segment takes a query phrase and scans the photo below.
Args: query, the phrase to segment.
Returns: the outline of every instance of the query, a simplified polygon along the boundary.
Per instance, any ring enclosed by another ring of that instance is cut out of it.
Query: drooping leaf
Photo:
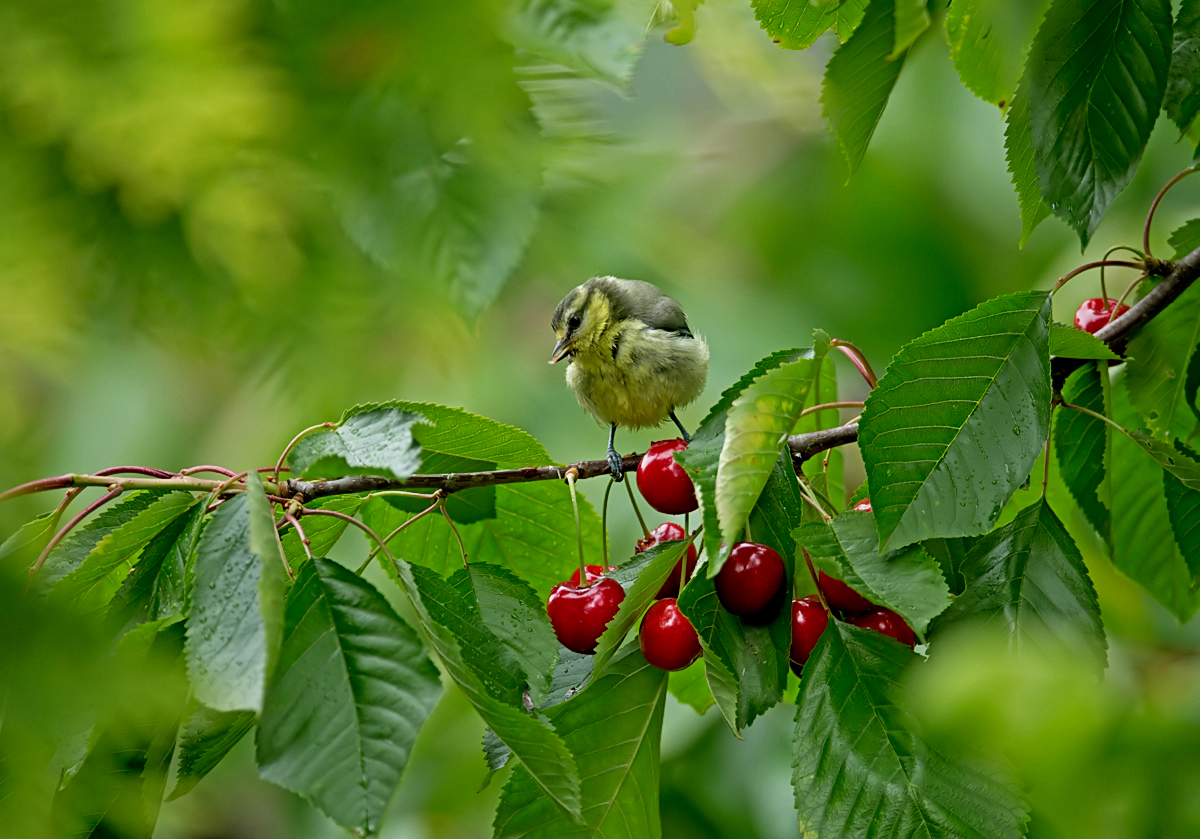
[[[1039,183],[1034,150],[1032,146],[1028,91],[1022,87],[1017,87],[1008,112],[1005,136],[1006,158],[1010,175],[1018,198],[1022,228],[1019,244],[1022,249],[1038,225],[1051,215],[1051,210],[1045,200]]]
[[[1049,430],[1050,394],[1048,339],[1049,297],[1045,292],[1027,292],[995,298],[929,332],[903,347],[866,401],[859,434],[882,550],[891,550],[926,538],[972,535],[984,532],[995,522],[1011,494],[1024,482],[1039,454]]]
[[[1200,247],[1200,219],[1194,219],[1187,222],[1172,232],[1167,243],[1173,250],[1172,260],[1178,260]]]
[[[828,348],[827,343],[814,349],[812,358],[803,358],[769,371],[747,387],[733,403],[727,414],[724,443],[721,451],[715,483],[715,504],[720,524],[720,537],[727,545],[736,542],[771,473],[787,445],[787,438],[792,432],[820,372],[820,365]],[[710,557],[710,575],[715,574],[723,563],[719,556]]]
[[[1029,95],[1031,137],[1040,188],[1052,210],[1076,229],[1084,246],[1114,198],[1132,178],[1163,101],[1171,62],[1172,32],[1170,0],[1052,0],[1032,45],[1020,87]]]
[[[1045,501],[1040,501],[1020,513],[1013,521],[980,539],[970,551],[962,568],[968,583],[964,592],[938,621],[938,628],[966,619],[1001,626],[1014,651],[1031,644],[1038,650],[1050,643],[1061,643],[1067,648],[1081,651],[1102,669],[1106,663],[1107,643],[1096,594],[1080,553],[1066,529]]]
[[[34,563],[39,553],[54,535],[52,527],[56,522],[52,510],[37,516],[23,525],[0,545],[0,567],[14,572],[23,571]]]
[[[377,831],[382,814],[398,785],[419,730],[442,692],[439,676],[416,635],[370,583],[336,563],[319,557],[303,566],[286,604],[286,633],[277,668],[268,686],[258,733],[258,761],[262,777],[301,794],[344,828],[370,833]]]
[[[947,9],[944,24],[954,66],[963,84],[977,96],[985,101],[1004,107],[1012,102],[1026,53],[1045,4],[1045,0],[954,0]]]
[[[802,50],[812,45],[823,32],[833,30],[840,41],[847,41],[862,21],[869,0],[822,0],[796,3],[789,0],[751,0],[756,19],[769,36],[785,49]]]
[[[951,758],[938,752],[909,727],[894,698],[898,678],[915,655],[906,647],[878,633],[831,621],[806,664],[796,711],[793,781],[802,834],[822,836],[969,836],[984,839],[1018,839],[1024,832],[1027,811],[1010,779],[965,757]]]
[[[912,545],[884,554],[879,553],[878,540],[871,512],[848,511],[826,523],[806,523],[794,532],[795,539],[810,552],[816,565],[849,585],[869,600],[900,614],[916,632],[923,636],[929,622],[950,605],[950,591],[938,565],[919,545]]]
[[[52,596],[86,609],[101,608],[109,602],[137,562],[142,551],[160,532],[169,527],[200,501],[189,492],[172,492],[157,499],[144,510],[103,537],[76,568],[60,580],[52,589]]]
[[[185,573],[189,556],[194,549],[207,520],[203,503],[197,503],[154,536],[141,552],[134,567],[114,596],[108,607],[109,613],[121,616],[122,621],[133,619],[152,622],[181,615],[185,601]]]
[[[1112,537],[1111,511],[1113,502],[1112,475],[1112,428],[1105,422],[1082,412],[1061,408],[1056,413],[1053,426],[1053,434],[1060,473],[1069,491],[1087,520],[1106,542]],[[1064,384],[1062,391],[1064,402],[1107,416],[1111,412],[1106,364],[1088,364],[1071,374]]]
[[[585,77],[599,79],[621,88],[628,83],[645,39],[646,19],[645,10],[635,3],[576,0],[523,0],[510,16],[507,34],[517,47],[555,64],[567,67]]]
[[[1200,111],[1200,6],[1185,2],[1180,5],[1179,12],[1174,22],[1173,48],[1165,98],[1163,105],[1165,111],[1182,133],[1186,133],[1195,121],[1197,115]]]
[[[1200,491],[1189,488],[1178,478],[1164,469],[1163,474],[1164,492],[1168,514],[1175,542],[1192,576],[1193,584],[1200,578]]]
[[[679,702],[692,708],[698,714],[703,715],[715,702],[705,677],[705,662],[701,659],[682,670],[671,672],[668,679],[668,690]]]
[[[658,798],[659,778],[659,747],[667,686],[666,674],[646,663],[639,651],[633,649],[612,663],[609,671],[568,702],[550,709],[548,715],[578,758],[582,797],[582,824],[573,823],[549,801],[523,768],[515,769],[501,796],[494,823],[494,839],[517,838],[571,839],[577,837],[624,839],[631,837],[658,839],[661,835]]]
[[[861,23],[848,41],[839,47],[827,65],[821,97],[824,117],[829,121],[852,174],[857,170],[904,63],[907,52],[892,58],[893,47],[897,42],[894,0],[870,0]]]
[[[930,25],[930,19],[926,6],[925,0],[895,0],[894,7],[895,25],[894,44],[889,57],[894,60],[903,54]]]
[[[102,540],[114,530],[131,520],[154,503],[164,492],[147,490],[128,494],[105,506],[95,516],[73,531],[51,551],[35,581],[36,590],[48,591],[59,581],[77,569]]]
[[[1089,360],[1104,360],[1121,361],[1120,357],[1109,348],[1107,344],[1084,330],[1053,323],[1050,328],[1049,345],[1051,355],[1069,358]]]
[[[391,406],[366,405],[349,409],[334,428],[310,434],[299,441],[288,456],[288,463],[295,477],[335,477],[351,474],[377,474],[404,480],[420,467],[420,448],[414,438],[414,424],[426,422],[422,416]]]
[[[1133,441],[1161,467],[1177,478],[1189,489],[1200,491],[1200,463],[1176,446],[1169,445],[1151,436],[1139,428],[1132,432]]]
[[[1145,421],[1146,427],[1160,439],[1186,438],[1197,428],[1197,418],[1193,409],[1187,405],[1186,388],[1188,363],[1200,342],[1200,288],[1192,284],[1175,301],[1136,332],[1128,345],[1129,363],[1125,383],[1131,402]]]
[[[176,745],[178,759],[175,784],[165,800],[173,800],[187,793],[214,768],[253,727],[256,719],[255,714],[249,711],[229,712],[216,711],[194,701],[189,704],[179,729]]]

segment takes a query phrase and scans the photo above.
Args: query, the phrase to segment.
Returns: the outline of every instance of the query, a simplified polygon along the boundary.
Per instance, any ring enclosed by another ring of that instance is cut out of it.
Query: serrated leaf
[[[752,0],[751,4],[756,18],[762,29],[784,49],[802,50],[808,48],[826,31],[833,30],[841,43],[847,41],[862,21],[869,0],[819,0],[815,2],[792,2],[788,0]]]
[[[1139,161],[1164,98],[1171,61],[1172,26],[1170,0],[1053,0],[1032,45],[1020,87],[1029,94],[1031,138],[1041,191],[1052,210],[1076,229],[1084,246],[1114,198],[1128,184]]]
[[[153,622],[181,615],[185,601],[185,576],[188,559],[198,540],[207,519],[203,504],[197,503],[156,535],[142,551],[133,570],[126,578],[109,605],[109,613],[119,615],[125,620],[133,619]]]
[[[602,80],[623,88],[629,81],[645,40],[646,19],[638,4],[581,0],[523,0],[510,16],[506,35],[519,49],[536,55],[552,63],[570,68],[584,77]]]
[[[1103,360],[1122,361],[1121,357],[1112,351],[1105,342],[1084,330],[1059,324],[1052,324],[1050,328],[1049,349],[1051,355],[1069,358],[1088,360]]]
[[[1200,491],[1188,487],[1177,477],[1164,469],[1163,475],[1164,493],[1169,519],[1176,544],[1191,574],[1194,586],[1200,577]]]
[[[1190,572],[1173,539],[1167,538],[1171,528],[1159,465],[1141,445],[1118,433],[1112,435],[1112,532],[1111,553],[1113,564],[1123,573],[1139,584],[1181,621],[1186,621],[1195,613],[1200,604],[1192,589]],[[1113,418],[1126,428],[1137,422],[1132,408],[1123,397],[1122,388],[1112,388]],[[1154,443],[1154,439],[1142,434],[1142,440]]]
[[[919,545],[912,545],[882,555],[871,512],[848,511],[827,523],[807,523],[794,531],[795,540],[810,552],[816,565],[846,583],[872,602],[899,613],[916,632],[923,636],[929,622],[950,605],[950,591],[938,565]]]
[[[714,500],[720,525],[720,537],[727,545],[738,541],[747,520],[782,453],[815,384],[828,344],[814,349],[812,358],[803,358],[769,371],[749,385],[730,407],[726,420],[725,437],[719,460],[715,484]],[[710,575],[715,574],[723,563],[718,556],[710,559]]]
[[[230,712],[216,711],[193,701],[187,708],[177,736],[176,751],[178,758],[175,783],[167,797],[167,801],[176,799],[193,789],[232,749],[254,727],[256,715],[250,711]]]
[[[413,474],[420,467],[420,449],[413,436],[414,425],[426,422],[422,416],[392,406],[360,406],[348,411],[336,427],[306,436],[295,445],[288,457],[288,463],[295,477],[334,477],[352,474],[378,474],[401,480]]]
[[[522,430],[470,412],[433,403],[395,401],[367,407],[388,407],[421,415],[430,424],[415,427],[414,432],[424,451],[494,462],[504,468],[546,465],[550,460],[545,448],[530,434]]]
[[[1024,87],[1018,86],[1012,100],[1007,117],[1005,136],[1006,157],[1008,168],[1018,199],[1022,229],[1018,247],[1023,248],[1032,233],[1040,223],[1050,216],[1051,210],[1045,200],[1039,183],[1035,155],[1032,144],[1028,92]]]
[[[101,608],[110,601],[137,562],[141,553],[154,538],[197,504],[199,500],[189,492],[172,492],[161,497],[127,521],[107,533],[76,568],[61,579],[52,590],[52,596],[62,602],[71,603],[83,609]]]
[[[849,40],[838,48],[827,65],[821,97],[823,115],[829,122],[847,162],[851,175],[857,170],[904,63],[907,51],[894,58],[891,52],[898,39],[895,22],[895,0],[870,0],[861,23]]]
[[[494,824],[494,838],[565,839],[576,837],[623,839],[630,837],[657,839],[661,836],[658,798],[659,778],[659,748],[667,685],[666,674],[646,663],[639,651],[633,649],[612,664],[609,673],[592,683],[576,697],[548,712],[557,730],[562,731],[567,744],[578,757],[582,796],[582,824],[571,823],[545,796],[523,768],[515,769],[501,796]]]
[[[936,624],[938,629],[963,620],[980,621],[990,626],[999,625],[1015,652],[1031,644],[1036,651],[1051,643],[1062,643],[1065,647],[1082,651],[1102,669],[1107,663],[1107,643],[1096,594],[1079,550],[1059,519],[1044,500],[1024,509],[1012,522],[979,539],[962,565],[968,586]]]
[[[965,581],[961,570],[967,554],[976,540],[973,538],[953,538],[926,540],[919,544],[938,563],[951,594],[955,596],[961,594],[965,587]]]
[[[902,55],[930,25],[930,19],[926,6],[925,0],[894,0],[894,11],[895,25],[894,44],[889,58],[895,59]]]
[[[1089,523],[1107,543],[1112,537],[1112,428],[1105,422],[1087,414],[1063,408],[1056,412],[1053,427],[1053,434],[1060,473],[1070,493]],[[1071,374],[1064,384],[1062,391],[1064,402],[1107,416],[1111,411],[1106,367],[1099,364],[1088,364]]]
[[[918,736],[894,701],[898,678],[915,655],[906,647],[878,633],[831,621],[806,664],[796,714],[793,781],[802,834],[826,836],[978,837],[982,839],[1017,839],[1024,834],[1026,811],[1011,780],[964,757],[943,755]]]
[[[185,650],[188,673],[196,699],[211,708],[224,711],[261,710],[263,693],[278,627],[270,600],[277,590],[278,548],[271,557],[260,557],[252,551],[250,541],[251,514],[246,493],[224,502],[214,513],[198,543],[188,591],[190,606]],[[272,566],[264,573],[263,564]]]
[[[972,535],[987,531],[997,519],[1009,497],[1026,479],[1048,435],[1051,394],[1048,345],[1049,295],[1044,292],[1026,292],[994,298],[905,345],[867,399],[858,434],[882,548],[889,551],[926,538]]]
[[[1162,468],[1177,478],[1189,489],[1200,491],[1200,463],[1176,446],[1169,445],[1149,435],[1140,429],[1136,429],[1131,434],[1133,441],[1138,445]]]
[[[1174,302],[1135,333],[1128,346],[1129,362],[1125,383],[1131,402],[1145,421],[1146,427],[1160,439],[1187,438],[1197,427],[1197,418],[1186,397],[1186,374],[1189,361],[1200,342],[1200,286],[1191,285]]]
[[[326,556],[340,539],[349,525],[347,521],[336,516],[315,515],[303,517],[302,526],[309,541],[313,556]],[[350,516],[356,516],[367,499],[366,495],[335,495],[305,503],[305,508],[335,511]],[[308,556],[294,527],[289,527],[280,534],[284,552],[289,566],[295,571],[308,560]]]
[[[35,561],[37,556],[54,534],[52,529],[55,519],[53,511],[48,511],[37,516],[22,526],[0,545],[0,565],[11,565],[14,572],[27,569]]]
[[[1187,222],[1172,232],[1168,240],[1168,244],[1173,250],[1172,260],[1178,260],[1200,247],[1200,219],[1194,219]]]
[[[417,734],[441,694],[441,681],[418,638],[375,588],[354,573],[327,559],[316,558],[302,567],[287,602],[286,633],[277,668],[267,688],[258,735],[258,761],[262,777],[304,796],[337,823],[351,830],[374,833],[408,761]]]
[[[954,0],[947,11],[944,24],[952,60],[962,82],[973,93],[985,101],[1004,107],[1012,101],[1021,72],[1024,58],[1045,4],[1044,0],[1017,2],[1013,0]]]
[[[1163,105],[1165,111],[1182,133],[1186,133],[1195,121],[1197,115],[1200,111],[1200,6],[1185,2],[1180,5],[1179,12],[1174,22],[1173,46],[1166,92]]]

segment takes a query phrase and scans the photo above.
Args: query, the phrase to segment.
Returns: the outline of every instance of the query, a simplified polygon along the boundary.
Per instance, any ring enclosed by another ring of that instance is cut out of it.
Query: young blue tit
[[[681,306],[651,283],[607,277],[594,277],[567,294],[554,311],[551,324],[557,340],[549,363],[569,359],[565,378],[583,410],[610,428],[607,457],[615,481],[623,478],[621,459],[614,446],[617,426],[638,429],[658,425],[669,417],[690,442],[690,437],[674,413],[676,409],[697,399],[705,385],[710,351],[703,339],[692,334]]]

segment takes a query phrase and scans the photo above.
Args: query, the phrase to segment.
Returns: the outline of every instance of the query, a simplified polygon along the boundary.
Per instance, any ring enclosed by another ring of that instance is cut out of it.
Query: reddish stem
[[[1077,267],[1060,278],[1052,288],[1051,293],[1057,292],[1066,282],[1083,272],[1097,268],[1109,266],[1116,267],[1127,267],[1142,270],[1146,267],[1144,263],[1118,260],[1099,260]]]
[[[106,468],[93,473],[96,476],[107,476],[117,474],[141,474],[158,478],[168,478],[177,477],[176,473],[152,468],[135,466],[120,466]]]
[[[58,489],[67,489],[72,487],[75,477],[74,473],[64,475],[40,479],[17,486],[0,493],[0,502],[33,493]]]
[[[1143,227],[1143,250],[1149,259],[1153,259],[1149,241],[1152,220],[1161,201],[1169,190],[1180,181],[1197,170],[1197,166],[1193,164],[1176,175],[1163,186],[1151,204]]]
[[[832,339],[831,345],[842,351],[851,361],[872,390],[877,385],[878,380],[865,355],[858,347],[851,343],[840,339]]]
[[[224,475],[227,477],[233,477],[236,473],[223,467],[211,465],[201,465],[186,468],[180,471],[179,475],[190,475],[202,472],[209,472]],[[269,471],[272,467],[265,467]]]
[[[40,569],[51,552],[65,537],[69,532],[85,518],[102,506],[120,495],[124,491],[121,486],[115,485],[109,492],[86,507],[73,517],[50,541],[45,547],[33,565],[29,569],[29,577],[26,588]]]

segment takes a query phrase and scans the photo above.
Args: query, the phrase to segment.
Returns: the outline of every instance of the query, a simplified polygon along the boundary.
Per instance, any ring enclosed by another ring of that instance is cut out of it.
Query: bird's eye
[[[574,330],[578,328],[581,323],[581,317],[577,314],[571,316],[568,321],[568,326],[570,330]]]

